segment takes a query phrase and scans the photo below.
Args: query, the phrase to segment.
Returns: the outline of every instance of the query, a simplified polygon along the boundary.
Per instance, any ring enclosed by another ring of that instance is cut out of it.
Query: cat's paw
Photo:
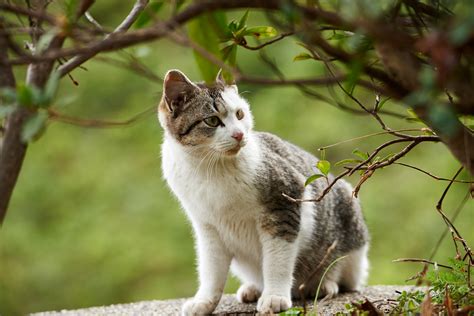
[[[265,315],[269,315],[283,311],[289,309],[292,305],[291,299],[288,297],[277,295],[267,295],[263,294],[259,299],[257,305],[257,309],[259,313]]]
[[[181,314],[182,316],[207,315],[212,313],[217,305],[218,302],[216,302],[212,300],[194,298],[185,302],[182,307],[182,311]]]
[[[339,287],[337,283],[333,281],[329,280],[325,280],[322,286],[322,297],[323,295],[325,300],[326,299],[332,298],[338,294],[339,292]]]
[[[249,303],[256,302],[260,296],[261,292],[254,284],[246,283],[246,284],[241,285],[236,294],[237,298],[238,301],[242,303]]]

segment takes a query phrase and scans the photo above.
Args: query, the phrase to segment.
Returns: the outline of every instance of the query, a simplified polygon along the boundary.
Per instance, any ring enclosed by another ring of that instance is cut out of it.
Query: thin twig
[[[300,293],[304,293],[306,286],[316,275],[327,260],[331,253],[336,249],[338,242],[337,238],[327,249],[325,254],[319,263],[313,270],[312,272],[298,288],[300,292]],[[303,296],[302,297],[302,298],[305,302],[306,298],[307,297]]]
[[[107,128],[122,127],[130,125],[146,117],[155,111],[156,106],[152,106],[126,120],[122,121],[109,121],[93,119],[86,119],[69,116],[61,114],[57,112],[52,109],[48,109],[48,114],[50,119],[58,122],[65,123],[81,127],[90,128]]]
[[[111,35],[114,35],[125,32],[135,22],[138,17],[140,13],[144,9],[148,2],[148,0],[137,0],[129,13],[116,29],[110,34],[106,36],[102,43],[111,38]],[[85,50],[84,53],[74,54],[75,56],[66,63],[58,68],[58,72],[62,77],[101,51]]]
[[[130,12],[127,16],[113,32],[114,33],[118,33],[127,31],[136,20],[140,14],[145,8],[149,2],[149,0],[137,0],[132,8]]]
[[[287,33],[282,33],[273,39],[259,45],[255,46],[250,46],[245,43],[238,43],[238,45],[247,49],[252,50],[259,50],[263,48],[268,45],[272,44],[279,41],[288,36],[290,36],[294,34],[294,32],[285,32]]]
[[[92,24],[100,31],[105,33],[105,31],[101,24],[91,15],[92,14],[88,11],[86,11],[85,14],[86,19]]]
[[[332,144],[317,148],[319,149],[317,150],[323,150],[340,145],[345,143],[363,139],[375,136],[387,134],[392,134],[390,133],[394,131],[397,132],[410,132],[422,131],[422,129],[397,129],[399,130],[386,131],[374,133],[353,138],[345,140]]]
[[[106,56],[98,56],[94,59],[117,67],[124,68],[130,70],[139,75],[151,80],[155,82],[162,83],[163,79],[157,75],[150,69],[148,68],[137,59],[131,56],[132,60],[128,62],[116,59]]]
[[[450,220],[453,224],[468,200],[469,200],[470,196],[470,192],[467,192],[466,196],[463,199],[456,209]],[[450,228],[446,227],[445,228],[434,248],[428,260],[432,260],[436,254],[449,229]]]
[[[451,266],[440,264],[436,262],[430,261],[432,260],[413,258],[402,258],[398,259],[392,260],[392,262],[418,262],[423,263],[430,264],[441,267],[449,269],[453,269]]]
[[[26,16],[30,18],[32,17],[37,19],[40,21],[46,21],[51,24],[56,26],[57,21],[55,17],[46,13],[42,10],[32,10],[28,8],[20,6],[17,6],[5,3],[1,3],[0,6],[0,10],[8,11],[13,13],[22,15]]]
[[[392,164],[404,166],[421,172],[429,176],[434,179],[442,181],[452,181],[452,179],[445,178],[434,175],[420,168],[408,164],[396,162]],[[452,182],[459,183],[465,183],[469,184],[470,183],[474,183],[474,181],[460,180],[455,180]]]
[[[446,224],[449,228],[451,232],[457,255],[458,258],[461,258],[458,248],[457,244],[458,240],[463,246],[466,253],[470,260],[470,264],[474,264],[474,260],[472,252],[465,240],[460,234],[456,227],[455,227],[451,221],[445,214],[442,209],[442,205],[445,198],[454,181],[463,169],[463,167],[460,167],[444,191],[441,197],[436,206],[436,209],[442,217]]]

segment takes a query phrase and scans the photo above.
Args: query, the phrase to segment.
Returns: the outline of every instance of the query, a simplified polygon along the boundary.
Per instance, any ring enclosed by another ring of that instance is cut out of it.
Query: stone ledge
[[[127,304],[119,304],[100,307],[96,307],[74,310],[66,310],[36,313],[31,315],[38,316],[71,316],[75,315],[82,316],[92,316],[145,315],[152,315],[156,316],[167,315],[179,315],[181,306],[187,299],[173,299],[169,300],[146,301]],[[318,312],[322,315],[334,315],[336,312],[344,310],[344,304],[367,298],[371,302],[378,301],[377,307],[383,310],[383,300],[396,298],[398,295],[396,291],[409,291],[416,288],[413,286],[370,286],[365,288],[361,292],[345,293],[341,294],[332,299],[324,301],[318,305]],[[213,315],[256,315],[256,310],[255,304],[244,304],[237,302],[234,295],[230,294],[225,294],[221,300]],[[308,306],[312,306],[312,302],[308,302]],[[295,301],[294,304],[299,304]]]

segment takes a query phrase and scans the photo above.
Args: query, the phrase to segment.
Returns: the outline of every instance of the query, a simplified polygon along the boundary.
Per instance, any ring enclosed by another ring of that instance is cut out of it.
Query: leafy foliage
[[[199,17],[190,23],[189,28],[189,35],[194,41],[203,47],[209,52],[220,58],[224,62],[233,67],[237,64],[237,47],[240,45],[247,45],[247,41],[246,37],[252,37],[258,40],[271,38],[277,35],[276,29],[270,26],[261,26],[247,27],[247,22],[249,11],[246,11],[239,21],[232,20],[227,25],[225,13],[221,12],[207,14]],[[217,66],[203,56],[195,52],[195,58],[205,82],[212,82],[219,70]],[[225,79],[229,83],[233,81],[232,74],[224,70],[223,74]]]
[[[222,35],[222,31],[226,24],[226,20],[225,13],[221,12],[213,12],[211,13],[207,13],[196,18],[188,24],[188,32],[191,39],[201,46],[206,49],[207,52],[218,58],[222,58],[222,54],[219,48],[220,39]],[[214,81],[219,70],[219,67],[204,57],[196,51],[194,51],[195,59],[204,80],[209,83]]]
[[[443,304],[448,296],[453,302],[454,306],[463,306],[474,305],[474,290],[469,282],[468,265],[463,261],[450,258],[450,262],[453,268],[452,270],[446,270],[436,269],[429,271],[426,277],[427,281],[432,287],[430,293],[434,303],[439,304]]]
[[[36,113],[26,121],[23,127],[21,137],[22,137],[22,141],[26,143],[34,140],[38,139],[45,130],[46,124],[48,118],[48,114],[44,111],[40,111]]]
[[[419,312],[421,303],[422,303],[425,296],[424,292],[418,290],[409,292],[404,291],[398,296],[397,301],[397,306],[393,309],[393,313],[398,313],[402,314],[415,315],[416,312]]]

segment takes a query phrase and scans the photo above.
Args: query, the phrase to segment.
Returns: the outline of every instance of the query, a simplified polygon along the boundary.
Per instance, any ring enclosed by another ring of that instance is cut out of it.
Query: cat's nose
[[[239,131],[235,131],[237,132],[233,132],[231,136],[239,142],[242,141],[244,133],[243,135],[243,132]]]

